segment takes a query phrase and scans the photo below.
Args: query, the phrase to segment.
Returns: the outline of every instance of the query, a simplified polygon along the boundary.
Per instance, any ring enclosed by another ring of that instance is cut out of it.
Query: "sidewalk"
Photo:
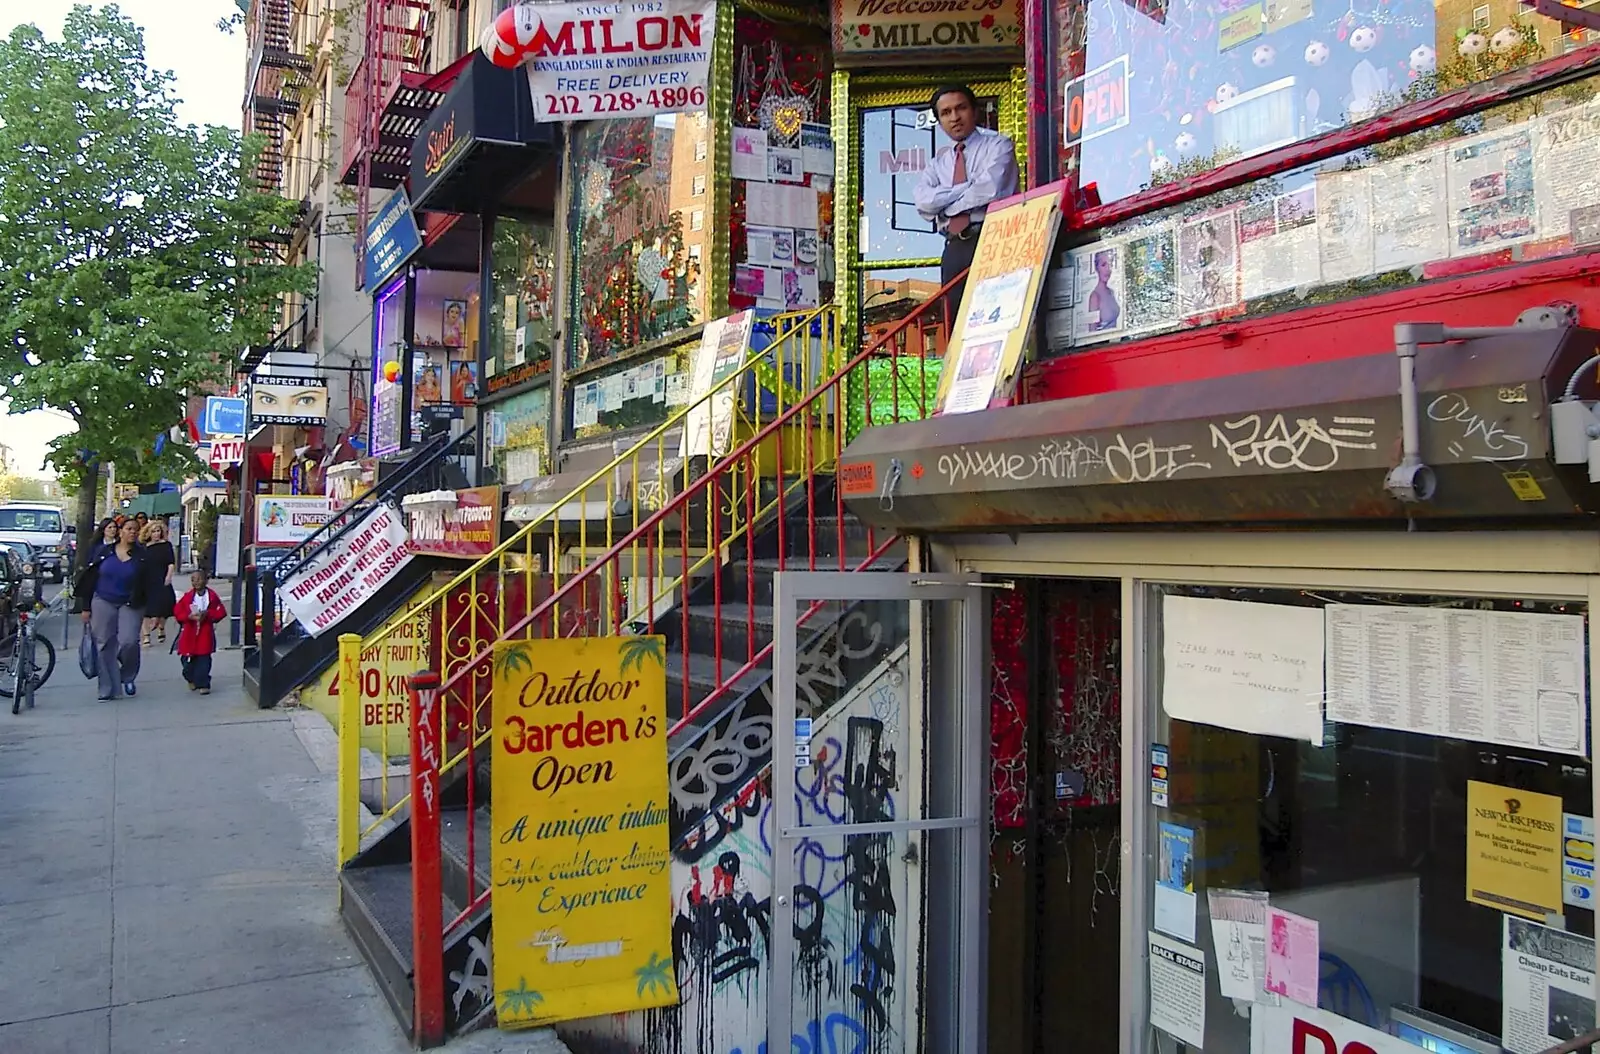
[[[334,780],[317,768],[296,734],[292,711],[259,711],[242,692],[239,652],[218,652],[214,694],[204,698],[187,692],[177,659],[160,646],[147,650],[137,697],[103,705],[76,667],[77,626],[34,712],[0,712],[0,1051],[22,1054],[399,1054],[410,1049],[336,914]],[[564,1050],[547,1035],[486,1032],[451,1045],[452,1052]]]

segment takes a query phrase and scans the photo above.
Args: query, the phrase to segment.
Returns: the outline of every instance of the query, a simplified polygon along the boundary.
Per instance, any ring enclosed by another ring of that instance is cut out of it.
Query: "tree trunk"
[[[94,546],[100,539],[96,517],[96,509],[100,486],[101,470],[99,463],[86,464],[81,476],[81,482],[77,497],[78,501],[76,525],[78,543],[76,557],[69,581],[73,580],[78,572],[83,568]]]

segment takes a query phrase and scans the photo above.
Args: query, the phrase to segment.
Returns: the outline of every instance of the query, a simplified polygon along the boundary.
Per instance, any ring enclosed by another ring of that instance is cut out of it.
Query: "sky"
[[[147,55],[152,67],[176,74],[175,90],[180,100],[179,117],[189,123],[240,126],[245,74],[245,43],[242,27],[229,35],[217,30],[217,21],[239,10],[233,0],[119,0],[121,12],[144,28]],[[73,429],[70,420],[55,412],[8,415],[3,424],[3,441],[12,448],[15,470],[24,475],[50,475],[40,468],[51,440]],[[74,5],[73,0],[0,0],[0,33],[9,34],[16,25],[31,21],[49,37],[58,37],[65,16]]]

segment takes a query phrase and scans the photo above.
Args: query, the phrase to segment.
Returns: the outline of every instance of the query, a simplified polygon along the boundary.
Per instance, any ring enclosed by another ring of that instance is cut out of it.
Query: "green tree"
[[[260,248],[293,222],[294,205],[254,180],[257,144],[226,128],[185,125],[177,117],[171,75],[149,68],[140,29],[111,5],[96,10],[80,4],[67,16],[61,40],[47,40],[34,25],[19,26],[0,45],[0,217],[0,389],[14,413],[50,406],[72,417],[78,431],[55,442],[49,459],[78,497],[79,536],[90,532],[102,466],[115,461],[119,480],[131,482],[204,471],[187,443],[167,442],[164,434],[182,421],[187,397],[228,381],[241,349],[270,337],[284,295],[311,290],[310,268],[288,266]]]

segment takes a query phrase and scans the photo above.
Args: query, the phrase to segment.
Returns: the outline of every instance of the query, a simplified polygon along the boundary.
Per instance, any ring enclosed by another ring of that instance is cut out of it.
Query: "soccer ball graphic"
[[[1522,40],[1521,34],[1514,28],[1509,25],[1496,31],[1489,41],[1489,49],[1496,53],[1504,53],[1513,50]]]
[[[1488,40],[1482,33],[1472,32],[1461,38],[1458,45],[1458,52],[1464,56],[1475,56],[1484,52],[1488,46]]]
[[[1225,82],[1218,87],[1215,94],[1216,101],[1220,104],[1225,104],[1230,102],[1238,96],[1238,89],[1230,83]]]
[[[1256,47],[1252,54],[1252,63],[1259,68],[1265,68],[1273,65],[1276,58],[1275,48],[1268,44],[1263,44]]]
[[[1330,50],[1327,45],[1320,41],[1313,41],[1307,45],[1304,55],[1305,61],[1316,68],[1324,65],[1330,56]]]
[[[1351,46],[1355,51],[1363,53],[1369,51],[1376,45],[1378,37],[1377,30],[1370,26],[1359,26],[1351,32],[1349,40]]]
[[[1434,48],[1428,45],[1420,45],[1409,54],[1409,67],[1414,74],[1421,75],[1433,72],[1436,67],[1436,53]]]
[[[1178,135],[1175,140],[1174,145],[1177,151],[1182,154],[1188,153],[1194,150],[1197,144],[1196,138],[1192,133],[1184,132]]]

